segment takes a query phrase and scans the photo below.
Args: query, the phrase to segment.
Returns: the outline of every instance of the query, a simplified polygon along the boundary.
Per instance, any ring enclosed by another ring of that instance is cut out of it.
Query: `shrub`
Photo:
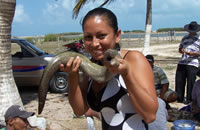
[[[25,39],[33,44],[35,44],[35,39],[31,37],[29,37],[25,38]]]
[[[45,35],[44,41],[46,42],[55,41],[57,40],[57,35],[55,34],[49,34]]]

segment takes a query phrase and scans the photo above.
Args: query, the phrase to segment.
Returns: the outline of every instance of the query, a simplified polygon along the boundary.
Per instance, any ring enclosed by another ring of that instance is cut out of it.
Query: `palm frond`
[[[104,3],[99,6],[99,7],[103,7],[105,5],[109,2],[111,1],[109,0],[105,0]]]
[[[72,17],[76,19],[80,11],[80,10],[88,0],[76,0],[76,4],[73,10],[73,14]]]
[[[73,14],[72,17],[76,19],[81,9],[85,4],[87,2],[89,2],[89,0],[76,0],[76,4],[73,10]],[[112,2],[116,0],[105,0],[104,3],[99,6],[99,7],[103,7],[103,6]],[[95,0],[92,1],[95,2]]]

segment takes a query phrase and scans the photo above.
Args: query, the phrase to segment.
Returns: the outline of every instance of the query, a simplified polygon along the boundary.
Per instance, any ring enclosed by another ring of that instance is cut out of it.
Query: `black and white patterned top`
[[[100,112],[102,120],[102,129],[105,130],[147,130],[149,126],[145,123],[140,115],[136,113],[134,109],[126,87],[123,79],[121,75],[118,75],[114,77],[107,84],[100,92],[96,94],[91,87],[92,81],[90,82],[88,91],[87,96],[87,100],[90,107],[94,110]]]
[[[196,52],[196,53],[200,52],[200,39],[199,35],[197,35],[193,37],[192,37],[188,35],[184,36],[179,46],[179,48],[184,48],[186,51],[191,52]],[[185,53],[183,53],[182,56],[181,61],[180,59],[179,64],[187,65],[196,66],[194,67],[199,67],[199,63],[198,56],[192,56],[188,55]]]

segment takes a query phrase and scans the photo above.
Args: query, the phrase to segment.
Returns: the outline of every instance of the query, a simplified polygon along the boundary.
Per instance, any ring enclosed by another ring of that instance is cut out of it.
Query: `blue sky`
[[[89,10],[99,6],[104,0],[95,0],[99,2],[92,2],[92,0],[83,7],[77,19],[72,19],[72,11],[75,4],[74,1],[76,0],[16,0],[16,7],[14,19],[12,25],[12,36],[33,36],[44,35],[52,33],[77,32],[82,32],[80,22],[81,19]],[[196,21],[200,24],[200,0],[152,0],[152,31],[160,28],[175,27],[182,27],[186,24],[192,21]],[[119,27],[122,31],[125,30],[145,30],[146,6],[146,0],[115,0],[115,1],[103,7],[105,7],[112,10],[116,15],[118,17]]]

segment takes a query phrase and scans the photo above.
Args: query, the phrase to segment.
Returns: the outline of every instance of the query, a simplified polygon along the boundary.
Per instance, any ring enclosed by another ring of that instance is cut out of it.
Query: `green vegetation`
[[[184,31],[184,28],[182,27],[179,27],[175,28],[161,28],[156,31],[159,32],[167,32],[171,30],[180,31]]]
[[[160,32],[167,32],[171,30],[180,31],[184,31],[184,28],[182,27],[177,27],[173,28],[160,28],[155,31]],[[122,32],[127,33],[135,33],[133,32],[138,33],[143,33],[146,31],[140,30],[125,30]]]
[[[142,30],[133,30],[131,31],[127,30],[122,31],[125,33],[135,32],[138,33],[144,33],[144,31]]]
[[[67,33],[53,34],[49,34],[45,35],[44,40],[44,42],[48,42],[60,40],[65,41],[78,40],[83,39],[83,36],[81,34],[83,33],[79,33],[73,32],[75,33]]]
[[[57,35],[81,35],[83,33],[77,32],[69,32],[67,33],[61,33]]]
[[[55,34],[47,34],[46,36],[45,34],[44,41],[44,42],[55,41],[57,40],[57,35]]]
[[[60,40],[65,41],[63,42],[75,40],[79,41],[79,40],[84,38],[81,36],[79,37],[61,37]]]
[[[32,37],[29,37],[25,38],[25,39],[33,44],[35,44],[35,39]]]

